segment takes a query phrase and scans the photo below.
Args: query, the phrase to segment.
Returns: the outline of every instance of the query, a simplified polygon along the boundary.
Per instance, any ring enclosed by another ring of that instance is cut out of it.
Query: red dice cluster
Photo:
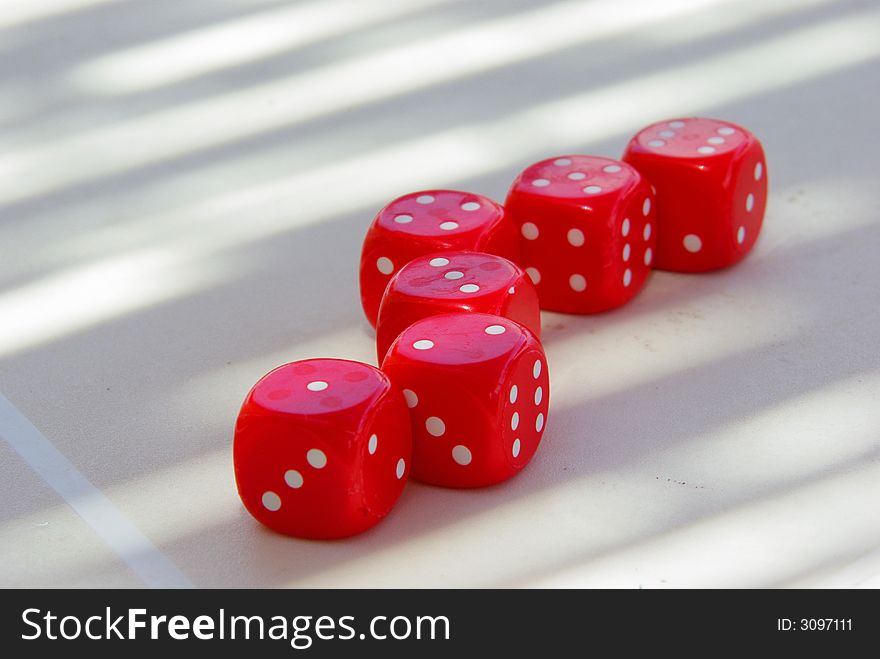
[[[651,124],[631,138],[621,161],[590,155],[562,155],[530,165],[514,180],[503,206],[481,195],[451,190],[429,190],[401,196],[380,210],[367,231],[360,262],[360,290],[365,316],[376,329],[379,368],[347,360],[313,359],[282,365],[259,380],[245,399],[234,430],[234,473],[241,501],[256,519],[278,532],[305,538],[340,538],[362,532],[379,522],[397,502],[408,477],[444,487],[481,487],[508,480],[527,465],[540,444],[549,412],[549,371],[540,339],[540,309],[579,314],[607,311],[628,302],[644,287],[653,268],[683,272],[704,272],[732,265],[746,256],[758,237],[767,199],[766,163],[760,142],[744,128],[728,122],[687,117]]]

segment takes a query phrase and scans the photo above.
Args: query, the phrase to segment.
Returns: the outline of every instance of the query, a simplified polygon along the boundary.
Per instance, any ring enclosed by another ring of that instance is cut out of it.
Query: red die
[[[571,155],[541,161],[525,169],[514,182],[508,194],[506,205],[508,216],[521,232],[523,256],[521,263],[536,285],[542,308],[567,313],[594,313],[620,306],[637,294],[650,274],[654,245],[653,224],[655,211],[652,190],[635,169],[625,163],[595,156]]]
[[[538,447],[545,425],[549,399],[549,378],[542,346],[532,333],[513,321],[499,316],[479,313],[455,313],[428,317],[411,325],[394,342],[381,367],[403,389],[411,413],[413,432],[413,477],[426,482],[451,487],[478,487],[500,482],[518,473],[529,461]]]
[[[380,301],[391,275],[401,267],[416,257],[445,250],[474,250],[497,254],[519,262],[519,247],[515,229],[505,218],[503,207],[490,199],[471,193],[449,190],[431,190],[409,194],[394,200],[379,212],[368,230],[362,249],[360,268],[360,286],[363,309],[370,323],[376,325]]]
[[[767,175],[765,158],[761,144],[748,130],[728,122],[698,118],[686,118],[656,123],[642,130],[629,142],[623,159],[637,168],[656,189],[658,213],[655,267],[679,272],[700,272],[726,267],[741,260],[755,243],[761,227],[767,198]]]
[[[394,339],[405,329],[419,319],[434,315],[459,311],[475,311],[503,316],[519,322],[540,338],[540,311],[537,294],[531,281],[521,268],[505,258],[480,252],[443,252],[416,258],[403,267],[392,278],[381,301],[377,327],[377,350],[380,363]]]
[[[276,531],[305,538],[334,538],[352,535],[370,528],[386,515],[403,491],[411,453],[410,419],[402,393],[380,370],[362,363],[333,359],[313,359],[280,366],[259,380],[245,399],[236,424],[233,453],[236,482],[241,500],[255,518]]]

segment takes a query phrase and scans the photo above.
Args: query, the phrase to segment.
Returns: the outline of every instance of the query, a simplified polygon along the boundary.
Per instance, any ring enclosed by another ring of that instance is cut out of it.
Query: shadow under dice
[[[537,294],[531,281],[521,268],[505,258],[480,252],[443,252],[416,258],[403,267],[391,280],[382,299],[377,326],[377,350],[380,363],[394,339],[405,329],[418,320],[428,316],[459,311],[475,311],[503,316],[516,321],[540,337],[540,311]]]
[[[684,272],[702,272],[727,267],[741,260],[752,248],[761,229],[767,198],[767,167],[761,144],[748,130],[730,122],[701,118],[684,118],[655,123],[640,131],[628,144],[623,159],[639,170],[657,191],[657,242],[655,268]]]
[[[519,246],[514,227],[505,218],[504,208],[490,199],[476,194],[451,190],[429,190],[409,194],[394,200],[379,212],[368,230],[362,249],[360,265],[360,286],[362,306],[371,325],[376,325],[380,301],[391,276],[404,265],[416,257],[436,252],[451,250],[472,250],[496,254],[519,263]]]
[[[408,411],[401,391],[379,370],[362,363],[333,359],[313,359],[279,366],[259,380],[245,399],[236,423],[233,452],[236,483],[244,506],[258,521],[281,533],[308,538],[335,538],[356,534],[373,526],[388,513],[402,492],[409,469],[411,450],[411,429]]]
[[[570,313],[595,313],[615,308],[627,302],[639,292],[649,276],[653,260],[655,204],[650,186],[634,168],[620,161],[593,156],[571,155],[544,160],[527,167],[515,180],[508,194],[505,205],[509,218],[521,233],[522,265],[535,283],[542,309]]]
[[[546,424],[549,401],[549,375],[542,346],[532,333],[510,319],[483,313],[453,313],[428,317],[416,322],[399,335],[383,362],[382,369],[403,388],[412,421],[413,437],[413,477],[425,482],[448,487],[476,487],[490,485],[512,477],[528,464],[538,447]]]

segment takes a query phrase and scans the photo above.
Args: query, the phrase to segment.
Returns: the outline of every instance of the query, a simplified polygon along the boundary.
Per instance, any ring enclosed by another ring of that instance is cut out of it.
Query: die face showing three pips
[[[338,538],[360,533],[380,521],[390,510],[402,492],[410,466],[411,442],[409,417],[402,393],[380,370],[362,363],[332,359],[313,359],[280,366],[259,380],[245,399],[236,424],[233,449],[235,476],[240,498],[250,513],[267,526],[282,533],[307,538]]]
[[[754,245],[761,228],[767,199],[767,166],[761,143],[749,131],[733,123],[706,118],[682,118],[658,122],[639,131],[628,144],[623,159],[639,170],[656,190],[658,215],[655,268],[684,272],[705,272],[729,266],[744,258]]]
[[[506,207],[509,218],[520,231],[523,256],[521,264],[535,283],[542,308],[566,313],[595,313],[618,307],[633,298],[641,289],[649,276],[653,261],[655,204],[652,189],[634,168],[620,161],[593,156],[568,155],[547,159],[529,166],[515,180],[507,196]]]
[[[531,281],[521,268],[505,258],[480,252],[460,251],[449,251],[418,257],[407,264],[393,276],[381,301],[377,326],[377,352],[381,362],[395,338],[410,325],[424,317],[458,311],[476,311],[504,316],[518,322],[540,337],[540,313],[537,294]]]
[[[404,195],[391,202],[378,213],[368,230],[362,249],[360,265],[360,286],[362,306],[369,322],[375,327],[382,296],[392,275],[414,258],[435,252],[453,250],[475,250],[499,255],[519,263],[519,243],[514,228],[505,218],[504,208],[485,196],[454,190],[428,190]]]
[[[413,441],[413,477],[428,483],[451,487],[480,487],[500,482],[517,474],[534,455],[543,434],[549,406],[549,377],[543,347],[531,332],[510,319],[484,313],[454,313],[423,318],[404,330],[393,343],[382,365],[382,370],[403,388],[412,419]]]

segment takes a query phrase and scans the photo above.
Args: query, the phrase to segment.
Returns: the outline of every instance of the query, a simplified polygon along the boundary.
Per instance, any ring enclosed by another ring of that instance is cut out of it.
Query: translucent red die
[[[475,311],[503,316],[514,320],[540,336],[540,310],[536,291],[530,279],[520,267],[503,257],[479,252],[451,251],[419,257],[409,262],[392,277],[381,301],[377,326],[377,350],[380,363],[394,339],[411,324],[428,316],[459,311]]]
[[[729,122],[704,118],[684,118],[658,122],[639,131],[628,144],[623,159],[635,167],[657,190],[657,243],[654,267],[666,270],[686,272],[704,272],[730,266],[743,258],[755,244],[762,225],[767,199],[767,164],[761,144],[747,129]]]
[[[522,265],[535,283],[542,308],[566,313],[595,313],[618,307],[631,299],[639,292],[649,276],[653,260],[655,203],[652,191],[639,172],[626,163],[596,156],[568,155],[547,159],[529,166],[514,181],[505,203],[508,216],[521,233]]]
[[[515,230],[506,219],[503,207],[487,197],[471,193],[452,190],[428,190],[409,194],[394,200],[379,212],[369,228],[363,244],[360,263],[360,286],[362,306],[371,325],[376,325],[380,301],[391,276],[407,263],[416,257],[436,252],[451,250],[474,250],[500,255],[515,262],[519,262],[519,246]]]
[[[409,470],[411,451],[410,419],[402,392],[380,370],[362,363],[333,359],[314,359],[282,365],[261,378],[247,395],[235,425],[233,454],[236,485],[245,508],[259,521],[280,533],[307,538],[335,538],[353,535],[372,527],[388,513],[402,492]]]
[[[381,367],[403,390],[411,413],[413,436],[413,477],[429,483],[451,487],[478,487],[500,482],[519,473],[535,454],[545,428],[550,395],[547,363],[541,344],[530,331],[508,318],[475,312],[431,316],[418,321],[402,332],[392,345]]]

